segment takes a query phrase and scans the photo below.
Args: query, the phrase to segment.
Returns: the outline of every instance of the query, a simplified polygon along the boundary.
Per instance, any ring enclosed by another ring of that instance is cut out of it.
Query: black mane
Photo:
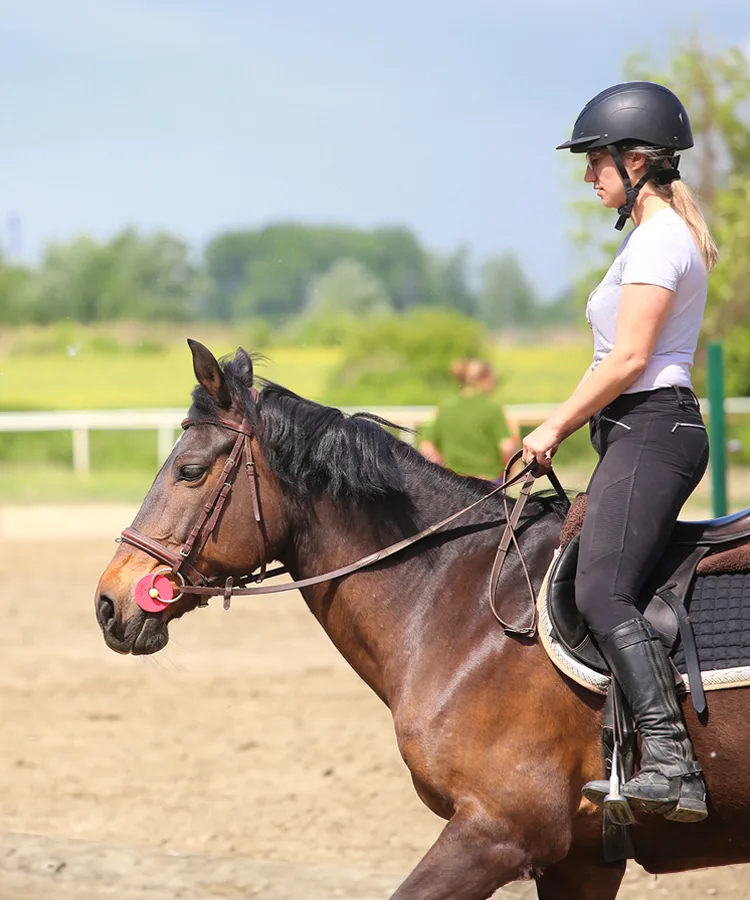
[[[247,418],[257,435],[268,466],[282,486],[287,497],[300,503],[326,496],[341,510],[371,508],[373,504],[386,503],[390,513],[405,513],[412,520],[415,498],[421,494],[439,494],[450,510],[455,511],[487,493],[494,485],[484,480],[460,476],[425,459],[417,450],[394,436],[388,429],[397,427],[369,413],[347,414],[304,398],[276,383],[263,379],[255,379],[262,387],[256,398],[233,360],[223,360],[222,368],[229,392],[244,408]],[[215,402],[200,385],[193,393],[194,410],[202,417],[216,419],[222,415]],[[562,502],[544,492],[532,495],[526,508],[530,513],[563,512]],[[502,511],[500,494],[480,507],[482,518],[491,510],[494,515]],[[435,518],[440,518],[437,508]]]

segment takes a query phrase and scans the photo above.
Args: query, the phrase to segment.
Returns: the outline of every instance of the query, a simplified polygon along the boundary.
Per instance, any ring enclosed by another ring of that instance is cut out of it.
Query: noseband
[[[195,425],[214,425],[237,433],[237,437],[220,475],[184,545],[176,552],[131,526],[123,530],[120,540],[148,553],[167,567],[144,577],[138,585],[157,605],[175,602],[197,586],[209,587],[211,579],[203,575],[192,563],[204,547],[217,525],[243,457],[250,488],[251,501],[258,539],[259,559],[259,571],[256,575],[244,576],[239,581],[243,583],[253,581],[260,583],[269,574],[282,574],[280,569],[267,573],[266,532],[260,508],[256,468],[251,443],[253,432],[246,418],[239,424],[223,418],[215,421],[186,419],[181,423],[183,430]],[[177,580],[177,593],[172,592],[170,579]],[[207,605],[206,599],[198,605]]]

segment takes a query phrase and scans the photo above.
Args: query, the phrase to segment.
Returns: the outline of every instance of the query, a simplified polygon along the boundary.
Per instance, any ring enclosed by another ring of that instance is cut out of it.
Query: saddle
[[[750,684],[750,508],[712,521],[677,521],[666,550],[645,586],[637,607],[658,632],[674,667],[678,690],[688,687],[681,675],[687,675],[694,708],[702,717],[707,711],[704,684],[709,689]],[[602,747],[605,777],[609,779],[617,770],[621,784],[634,773],[637,754],[636,727],[616,682],[608,677],[608,668],[577,609],[575,601],[575,582],[580,534],[588,496],[580,493],[574,500],[562,528],[560,548],[550,568],[539,599],[541,620],[540,635],[550,657],[567,675],[593,691],[607,694],[602,731]],[[634,857],[629,823],[605,812],[602,822],[603,854],[608,863]]]
[[[700,606],[703,596],[712,605],[706,591],[740,594],[739,606],[744,596],[750,605],[750,508],[712,521],[677,521],[666,551],[646,584],[637,608],[658,632],[678,671],[682,669],[688,676],[694,706],[699,714],[706,711],[706,703],[701,676],[701,663],[690,613],[693,605]],[[547,593],[548,614],[556,638],[577,661],[601,674],[608,674],[608,668],[575,605],[575,579],[580,533],[588,495],[579,494],[574,500],[562,529],[561,550],[549,574]],[[726,658],[712,665],[707,668],[725,668]]]

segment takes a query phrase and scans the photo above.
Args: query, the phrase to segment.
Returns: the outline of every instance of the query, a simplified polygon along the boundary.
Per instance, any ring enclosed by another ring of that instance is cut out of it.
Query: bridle
[[[509,477],[510,468],[522,457],[519,450],[507,464],[501,484],[469,505],[421,531],[336,570],[296,581],[260,586],[265,578],[287,573],[283,566],[267,572],[267,536],[260,504],[257,472],[252,449],[253,430],[246,416],[240,424],[224,418],[199,420],[187,418],[181,423],[183,429],[198,425],[213,425],[237,433],[237,438],[212,491],[182,547],[176,552],[131,526],[124,529],[119,540],[135,547],[162,563],[163,567],[143,577],[139,582],[152,598],[165,606],[177,601],[184,595],[198,596],[198,606],[207,606],[210,596],[224,596],[224,609],[229,609],[232,597],[284,592],[330,581],[369,567],[430,536],[490,498],[522,480],[523,485],[512,512],[508,512],[507,495],[503,497],[506,514],[506,526],[500,540],[489,580],[489,600],[493,613],[506,632],[526,636],[534,636],[536,629],[536,610],[533,586],[518,544],[515,529],[538,472],[534,463],[530,463],[514,476]],[[248,478],[259,549],[259,572],[238,577],[229,576],[221,586],[199,571],[194,562],[216,527],[233,485],[243,456],[245,470]],[[495,606],[495,594],[503,563],[512,542],[518,551],[533,602],[529,625],[510,625],[501,618]],[[169,597],[161,595],[158,578],[161,574],[177,582],[177,592]],[[569,499],[551,469],[546,474],[557,491],[569,506]],[[253,581],[259,586],[245,587]],[[257,401],[257,393],[253,388],[253,396]]]
[[[165,565],[166,569],[158,570],[150,576],[153,584],[157,575],[166,572],[178,581],[178,593],[168,600],[158,597],[161,602],[176,602],[184,594],[196,593],[194,588],[210,586],[211,579],[203,575],[193,564],[193,560],[199,555],[216,527],[233,485],[243,454],[245,461],[244,467],[248,478],[259,549],[259,571],[257,575],[243,576],[239,581],[244,584],[250,581],[262,582],[265,577],[282,574],[286,569],[277,569],[267,572],[267,535],[260,508],[257,474],[252,448],[253,431],[246,416],[239,425],[227,419],[210,420],[184,419],[181,424],[183,430],[196,425],[214,425],[237,433],[237,438],[212,491],[182,547],[176,552],[131,526],[123,530],[120,540],[147,553]]]

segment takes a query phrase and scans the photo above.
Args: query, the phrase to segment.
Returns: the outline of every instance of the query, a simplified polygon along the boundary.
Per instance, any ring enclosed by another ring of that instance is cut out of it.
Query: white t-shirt
[[[611,266],[601,282],[588,298],[586,316],[594,337],[594,369],[614,347],[622,285],[635,283],[661,286],[674,292],[670,311],[643,374],[623,393],[630,393],[675,385],[691,387],[690,371],[703,319],[707,290],[707,270],[701,254],[684,220],[670,208],[660,211],[625,237]]]

